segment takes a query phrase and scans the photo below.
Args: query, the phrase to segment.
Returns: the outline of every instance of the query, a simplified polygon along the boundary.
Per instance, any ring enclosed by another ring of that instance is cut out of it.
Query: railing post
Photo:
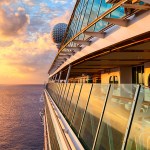
[[[70,100],[68,107],[66,111],[66,116],[68,116],[68,113],[71,103],[74,92],[76,84],[75,82],[73,89]]]
[[[105,110],[106,106],[109,96],[113,95],[112,94],[112,89],[113,91],[111,84],[110,84],[108,88],[107,94],[105,99],[104,106],[103,106],[101,115],[99,121],[96,133],[95,138],[93,144],[92,150],[96,149],[95,148],[98,136],[102,122]]]
[[[75,106],[74,111],[70,122],[70,126],[73,122],[73,121],[75,114],[78,104],[80,97],[81,92],[82,90],[83,84],[82,82],[80,89],[77,100],[77,102]]]
[[[82,127],[86,113],[87,109],[90,99],[91,93],[92,93],[93,85],[92,83],[91,87],[90,92],[89,94],[87,103],[82,117],[81,124],[79,129],[78,136],[79,138],[82,128]]]
[[[60,71],[59,76],[58,83],[60,83],[62,72],[63,71]]]
[[[71,69],[71,65],[69,65],[69,66],[66,78],[66,83],[68,83],[68,81]]]
[[[136,91],[134,97],[132,106],[129,118],[128,123],[125,134],[122,146],[121,150],[124,150],[126,147],[127,142],[131,127],[134,116],[135,111],[138,100],[139,95],[141,87],[141,85],[138,85],[137,89],[136,87]]]

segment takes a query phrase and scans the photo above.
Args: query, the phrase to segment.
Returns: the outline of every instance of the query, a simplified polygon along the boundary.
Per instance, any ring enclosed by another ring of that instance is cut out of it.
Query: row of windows
[[[123,144],[124,139],[126,134],[128,124],[132,125],[130,131],[129,135],[127,142],[126,149],[130,150],[133,149],[150,149],[150,141],[148,141],[150,130],[149,126],[150,122],[150,106],[150,90],[143,87],[141,87],[140,92],[138,97],[138,102],[135,106],[135,110],[133,120],[130,120],[131,111],[134,103],[133,102],[138,89],[137,85],[130,84],[120,85],[91,84],[71,83],[50,83],[46,86],[48,91],[55,102],[70,125],[85,148],[91,150],[93,146],[97,150],[101,149],[106,150],[113,149],[120,150]]]
[[[106,3],[106,0],[81,0],[78,5],[74,14],[74,17],[69,28],[68,35],[65,40],[65,43],[72,37],[89,24],[93,21],[99,16],[105,12],[113,6],[114,5]],[[108,25],[108,23],[101,20],[98,22],[93,26],[86,31],[93,31],[97,32],[99,31]],[[120,7],[113,12],[106,17],[110,17],[115,18],[122,18],[120,17],[124,16],[124,9],[121,7]],[[84,34],[82,34],[76,39],[81,40],[85,40],[90,37],[89,36]],[[76,46],[72,43],[71,42],[69,46]]]

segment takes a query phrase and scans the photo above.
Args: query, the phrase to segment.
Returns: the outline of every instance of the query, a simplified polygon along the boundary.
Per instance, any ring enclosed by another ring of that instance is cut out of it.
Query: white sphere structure
[[[52,38],[55,43],[56,43],[58,48],[59,48],[61,43],[63,39],[67,28],[67,24],[63,23],[58,23],[60,24],[56,24],[53,29],[52,34]]]

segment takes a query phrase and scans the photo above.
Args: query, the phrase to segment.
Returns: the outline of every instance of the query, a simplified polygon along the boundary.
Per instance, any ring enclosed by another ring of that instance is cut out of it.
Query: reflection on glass
[[[57,106],[58,104],[59,93],[60,91],[61,83],[57,83],[57,91],[56,94],[57,92],[55,103],[56,101]]]
[[[70,122],[71,122],[72,117],[75,109],[76,107],[76,106],[79,96],[80,91],[82,87],[82,84],[78,83],[77,83],[75,87],[73,95],[70,106],[68,112],[67,117]]]
[[[62,87],[62,83],[59,83],[59,86],[57,96],[57,100],[56,101],[58,106],[58,104],[60,95]]]
[[[80,18],[77,29],[75,30],[77,30],[76,33],[80,31],[81,30],[84,17],[85,11],[86,11],[86,7],[84,7],[80,16]]]
[[[64,94],[62,103],[61,108],[62,112],[66,103],[66,101],[68,94],[70,86],[70,83],[68,83],[65,90],[65,94]]]
[[[139,97],[138,98],[138,102],[136,108],[135,113],[132,124],[129,136],[127,143],[126,150],[150,150],[150,88],[146,88],[142,87],[140,91]]]
[[[73,83],[71,83],[68,95],[67,97],[65,106],[63,111],[66,116],[70,105],[70,103],[73,95],[74,87],[75,89],[75,84]]]
[[[89,22],[90,24],[93,20],[97,18],[98,13],[100,5],[101,2],[98,0],[94,0],[91,12],[89,19]]]
[[[52,98],[54,98],[54,94],[53,90],[49,90],[51,91],[50,94]],[[47,87],[50,89],[54,87],[54,84],[52,84]]]
[[[82,24],[82,28],[86,27],[88,23],[91,10],[92,6],[94,0],[90,0],[90,2],[89,0],[86,7],[86,11],[84,15],[84,19]]]
[[[106,22],[102,20],[101,20],[97,22],[95,27],[94,31],[97,32],[101,30],[108,25],[108,22]]]
[[[105,12],[110,9],[113,5],[105,2],[107,1],[105,0],[80,0],[79,4],[78,5],[75,10],[74,16],[69,27],[68,33],[69,33],[67,37],[64,39],[65,43],[71,39],[71,37],[72,37],[80,31],[86,26],[93,21],[98,17],[100,16]],[[119,7],[110,14],[109,13],[109,17],[114,18],[120,18],[124,16],[125,14],[124,9],[123,7]],[[101,21],[99,21],[99,22],[92,26],[88,31],[94,31],[98,32],[99,31],[103,28],[107,26],[108,23]],[[80,36],[76,39],[86,39],[89,37]]]
[[[63,88],[61,95],[60,94],[60,98],[59,102],[60,100],[59,104],[60,110],[62,105],[64,99],[63,99],[66,92],[66,90],[67,84],[65,82]]]
[[[113,88],[111,88],[110,92],[113,95],[109,94],[109,95],[107,103],[102,121],[98,135],[98,138],[96,142],[95,149],[97,150],[101,149],[110,150],[108,149],[120,150],[122,146],[124,137],[126,130],[130,113],[133,101],[133,100],[137,86],[135,85],[130,85],[127,84],[123,85],[112,85]]]
[[[57,97],[56,99],[57,95],[57,82],[54,86],[54,98],[53,99],[55,103],[56,101]]]
[[[83,84],[83,85],[79,99],[76,110],[72,123],[73,126],[77,132],[77,134],[80,128],[81,123],[83,115],[84,112],[87,105],[88,100],[90,92],[92,85],[93,84]]]
[[[124,8],[122,7],[120,7],[118,8],[111,13],[111,17],[114,18],[120,18],[124,16],[125,15]]]
[[[61,102],[62,96],[62,95],[64,91],[65,85],[66,84],[62,83],[61,88],[59,95],[58,102],[58,107]]]
[[[93,143],[95,136],[98,125],[99,120],[101,115],[105,100],[109,85],[93,84],[92,92],[90,98],[87,109],[85,117],[82,128],[80,135],[81,138],[83,142],[87,149],[92,149]]]

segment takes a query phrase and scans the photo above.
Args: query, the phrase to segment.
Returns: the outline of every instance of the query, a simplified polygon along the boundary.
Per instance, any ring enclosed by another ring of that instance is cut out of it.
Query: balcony
[[[150,88],[141,85],[131,84],[100,84],[64,83],[48,83],[46,87],[45,94],[45,99],[47,115],[52,119],[47,120],[47,124],[51,123],[50,131],[52,127],[53,132],[56,132],[55,140],[50,137],[51,145],[58,143],[60,150],[65,143],[66,145],[66,149],[76,149],[99,150],[99,149],[106,150],[121,150],[139,149],[143,150],[150,149]],[[61,142],[60,137],[58,133],[60,131],[65,142],[63,145]],[[57,124],[61,128],[57,129]],[[48,108],[50,110],[48,113]]]

